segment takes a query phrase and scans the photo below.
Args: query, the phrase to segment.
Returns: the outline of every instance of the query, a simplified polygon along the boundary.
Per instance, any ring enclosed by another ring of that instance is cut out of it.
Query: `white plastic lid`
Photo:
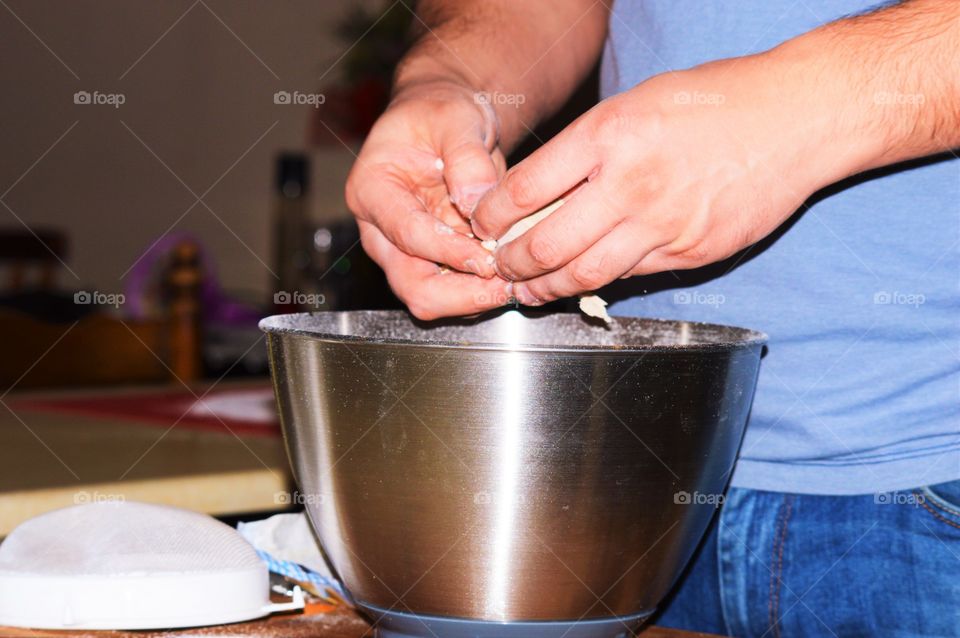
[[[178,508],[134,502],[113,501],[84,504],[47,513],[20,524],[0,546],[0,625],[48,629],[155,629],[211,625],[249,620],[282,610],[303,608],[302,597],[289,604],[274,605],[269,602],[269,572],[252,547],[236,530],[205,515]]]

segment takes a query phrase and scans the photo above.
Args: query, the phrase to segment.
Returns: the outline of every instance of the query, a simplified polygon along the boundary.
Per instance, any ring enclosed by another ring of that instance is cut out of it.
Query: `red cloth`
[[[206,395],[201,391],[196,394],[203,399],[203,405],[198,405],[198,399],[186,391],[172,392],[146,392],[131,394],[109,394],[26,399],[11,402],[15,410],[28,410],[126,421],[156,426],[169,427],[176,423],[176,427],[229,433],[280,436],[279,422],[270,386],[213,390]]]

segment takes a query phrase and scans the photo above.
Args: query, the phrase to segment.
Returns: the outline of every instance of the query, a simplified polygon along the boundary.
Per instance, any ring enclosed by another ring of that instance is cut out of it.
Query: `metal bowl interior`
[[[441,617],[503,622],[576,621],[649,614],[668,591],[701,538],[729,479],[753,396],[765,335],[744,329],[697,323],[620,318],[609,328],[588,323],[578,315],[528,316],[511,311],[485,321],[420,324],[401,312],[341,312],[271,317],[260,323],[267,333],[275,388],[287,446],[303,502],[330,561],[356,599],[370,608]]]
[[[715,324],[656,319],[616,317],[610,326],[574,313],[543,314],[509,311],[481,320],[454,320],[422,322],[401,311],[356,311],[293,314],[272,316],[260,321],[260,328],[269,334],[297,334],[323,340],[478,349],[545,350],[627,350],[724,348],[762,344],[768,339],[763,333],[747,329]]]

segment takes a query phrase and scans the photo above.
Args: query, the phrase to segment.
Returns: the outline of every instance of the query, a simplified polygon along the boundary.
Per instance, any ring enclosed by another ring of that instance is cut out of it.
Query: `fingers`
[[[477,314],[509,303],[512,298],[512,285],[499,278],[483,279],[476,276],[449,271],[444,275],[434,263],[408,255],[390,243],[386,236],[374,225],[361,220],[359,224],[364,249],[383,269],[394,292],[417,318],[427,320],[445,317]]]
[[[557,210],[516,239],[498,248],[495,254],[497,272],[506,279],[515,281],[530,279],[561,268],[598,241],[614,228],[624,215],[616,206],[616,202],[606,195],[599,180],[584,185]]]
[[[562,268],[527,281],[514,283],[513,293],[520,304],[536,306],[558,299],[596,290],[627,273],[648,254],[658,248],[662,241],[643,236],[642,227],[631,220],[622,222],[583,253]]]
[[[444,264],[461,271],[468,272],[487,278],[493,277],[495,273],[487,251],[482,248],[479,242],[458,232],[451,226],[424,210],[424,205],[404,186],[386,177],[379,176],[368,179],[360,191],[359,208],[367,213],[360,216],[377,226],[393,245],[409,255],[433,262]]]
[[[469,219],[481,197],[496,185],[499,172],[490,151],[478,136],[470,139],[457,140],[450,144],[445,144],[443,151],[443,174],[450,196],[450,200],[457,208],[463,217]]]
[[[586,127],[576,122],[569,126],[539,149],[508,171],[499,185],[488,193],[478,205],[473,217],[473,232],[482,239],[499,238],[516,222],[552,202],[584,180],[596,174],[599,166],[599,159],[591,150],[589,139],[585,134]]]

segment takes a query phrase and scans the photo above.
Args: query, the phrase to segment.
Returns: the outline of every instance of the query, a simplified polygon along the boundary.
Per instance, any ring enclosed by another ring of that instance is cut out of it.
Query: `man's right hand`
[[[358,221],[363,248],[383,269],[394,292],[419,319],[478,313],[507,303],[510,295],[510,284],[496,276],[488,253],[470,233],[469,218],[481,196],[495,185],[505,169],[504,157],[498,146],[498,128],[495,111],[469,88],[444,80],[404,86],[372,129],[346,182],[346,202]],[[449,267],[446,273],[438,264]]]

